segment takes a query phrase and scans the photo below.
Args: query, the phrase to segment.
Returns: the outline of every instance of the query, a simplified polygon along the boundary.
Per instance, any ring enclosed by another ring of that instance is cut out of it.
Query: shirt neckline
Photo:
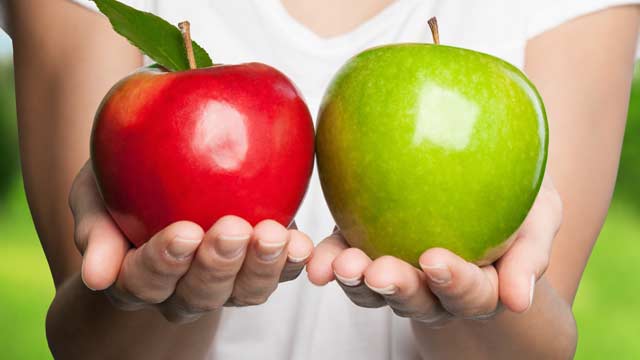
[[[348,32],[330,37],[323,37],[316,33],[293,17],[284,6],[280,0],[253,0],[254,4],[263,13],[271,18],[271,22],[297,46],[311,52],[320,53],[332,53],[341,52],[363,44],[369,40],[379,37],[380,33],[389,31],[389,27],[396,26],[397,21],[388,21],[395,19],[402,19],[397,14],[402,13],[413,0],[396,0],[387,6],[372,17]]]

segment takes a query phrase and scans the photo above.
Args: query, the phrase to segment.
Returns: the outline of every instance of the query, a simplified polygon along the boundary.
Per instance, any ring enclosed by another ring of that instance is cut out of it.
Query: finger
[[[89,160],[80,171],[73,183],[69,198],[69,205],[73,215],[75,224],[74,229],[74,240],[77,248],[83,256],[81,272],[81,277],[86,286],[93,290],[104,290],[115,282],[126,253],[130,245],[103,205],[94,178]]]
[[[447,250],[439,248],[433,248],[422,254],[419,260],[421,267],[426,275],[427,284],[431,290],[437,297],[444,308],[449,312],[458,316],[468,318],[483,317],[495,312],[498,305],[498,279],[496,269],[492,266],[486,266],[481,268],[463,259]]]
[[[309,280],[314,284],[320,286],[325,285],[335,279],[332,264],[336,257],[344,250],[348,248],[347,244],[340,232],[336,231],[331,235],[323,240],[316,248],[314,251],[314,255],[308,263],[306,268]]]
[[[365,273],[365,282],[370,289],[382,295],[387,303],[397,315],[429,323],[439,323],[450,316],[444,311],[426,285],[424,274],[410,264],[391,256],[383,256],[374,261]]]
[[[155,235],[147,242],[137,249],[132,249],[127,253],[113,291],[116,296],[124,297],[129,295],[145,303],[156,304],[166,300],[174,291],[176,283],[188,270],[194,253],[200,244],[204,234],[200,226],[191,222],[181,221],[170,225]]]
[[[265,220],[255,225],[253,236],[243,265],[236,279],[232,295],[232,302],[237,305],[258,305],[264,303],[276,288],[285,263],[287,259],[286,249],[289,241],[289,233],[285,227],[273,220]]]
[[[289,230],[289,242],[287,248],[287,259],[279,281],[282,282],[289,281],[297,278],[300,273],[311,256],[313,251],[313,242],[307,235],[297,230]]]
[[[374,308],[386,305],[386,303],[382,296],[368,288],[364,282],[364,273],[372,261],[362,250],[355,248],[348,248],[339,254],[332,263],[332,267],[337,281],[345,293],[353,303],[359,306],[369,308]]]
[[[500,297],[505,306],[512,311],[520,313],[529,309],[532,304],[536,281],[542,276],[548,267],[553,240],[558,232],[562,219],[562,206],[559,196],[548,180],[546,180],[530,212],[520,228],[516,239],[510,250],[497,262],[497,266],[500,283]]]
[[[231,295],[236,277],[242,266],[250,239],[253,233],[253,227],[245,220],[236,216],[224,216],[217,221],[206,234],[202,244],[196,254],[189,270],[178,283],[174,295],[163,305],[165,315],[172,319],[191,314],[199,314],[216,309],[221,308]]]
[[[86,235],[82,234],[78,235],[86,238],[86,240],[80,240],[86,243],[86,247],[84,251],[81,269],[81,277],[86,286],[90,289],[95,290],[104,290],[113,284],[117,278],[126,254],[130,246],[127,240],[108,214],[101,216],[95,216],[90,220],[90,224],[82,225],[87,228],[81,232],[86,232]]]

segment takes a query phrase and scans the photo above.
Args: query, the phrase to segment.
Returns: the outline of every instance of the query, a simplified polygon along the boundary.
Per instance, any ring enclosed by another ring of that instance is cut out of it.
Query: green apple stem
[[[434,43],[437,45],[441,44],[440,43],[439,33],[437,19],[436,17],[433,17],[428,20],[428,24],[430,28],[433,38]]]
[[[184,42],[187,57],[190,69],[196,69],[196,64],[192,44],[190,33],[190,23],[187,21],[183,21],[178,24],[179,29],[180,28]]]

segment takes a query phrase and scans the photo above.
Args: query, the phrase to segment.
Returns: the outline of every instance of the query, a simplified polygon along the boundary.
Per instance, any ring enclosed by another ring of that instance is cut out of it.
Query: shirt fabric
[[[278,0],[182,0],[124,0],[131,6],[154,13],[175,24],[183,20],[190,20],[192,35],[211,55],[215,63],[231,64],[258,61],[276,67],[292,79],[306,99],[312,114],[316,114],[324,91],[335,72],[346,60],[363,50],[378,45],[401,42],[432,42],[427,20],[433,16],[438,16],[441,43],[485,52],[501,58],[523,69],[526,41],[573,18],[608,7],[640,1],[592,0],[542,0],[532,1],[495,0],[479,1],[449,0],[397,0],[372,18],[346,34],[329,38],[320,37],[293,18]],[[419,359],[409,320],[395,316],[388,308],[367,309],[354,306],[334,282],[324,287],[314,287],[304,275],[294,281],[281,284],[267,302],[260,306],[240,308],[225,308],[210,353],[210,359],[371,359]],[[312,237],[316,243],[332,231],[334,224],[322,194],[315,168],[308,193],[296,217],[297,226]],[[96,5],[86,0],[72,0],[94,10]],[[0,16],[5,2],[0,0]]]

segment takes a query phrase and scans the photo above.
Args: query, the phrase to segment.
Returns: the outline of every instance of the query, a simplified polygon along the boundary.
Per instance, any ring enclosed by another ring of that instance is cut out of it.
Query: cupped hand
[[[239,306],[256,305],[264,303],[280,282],[296,278],[304,267],[313,250],[313,243],[305,234],[293,229],[287,229],[275,221],[265,220],[252,227],[247,221],[235,216],[226,216],[220,219],[206,232],[197,224],[186,221],[173,223],[159,232],[140,248],[133,248],[122,233],[105,208],[98,192],[89,161],[76,176],[69,200],[75,222],[75,242],[83,257],[81,275],[86,286],[94,290],[104,290],[114,305],[125,310],[135,310],[145,307],[156,307],[169,321],[180,322],[194,320],[208,312],[226,306]]]
[[[384,256],[373,260],[359,249],[349,248],[340,232],[336,231],[318,245],[307,267],[309,279],[316,285],[323,285],[335,279],[355,305],[366,307],[389,306],[397,315],[420,321],[435,327],[441,326],[454,318],[487,320],[504,308],[517,313],[525,312],[532,305],[535,283],[544,273],[548,265],[553,240],[560,226],[562,218],[562,205],[559,195],[550,179],[546,177],[531,210],[515,236],[513,243],[506,253],[494,264],[480,267],[464,260],[450,251],[440,248],[429,249],[422,254],[419,260],[421,270],[393,256]]]

